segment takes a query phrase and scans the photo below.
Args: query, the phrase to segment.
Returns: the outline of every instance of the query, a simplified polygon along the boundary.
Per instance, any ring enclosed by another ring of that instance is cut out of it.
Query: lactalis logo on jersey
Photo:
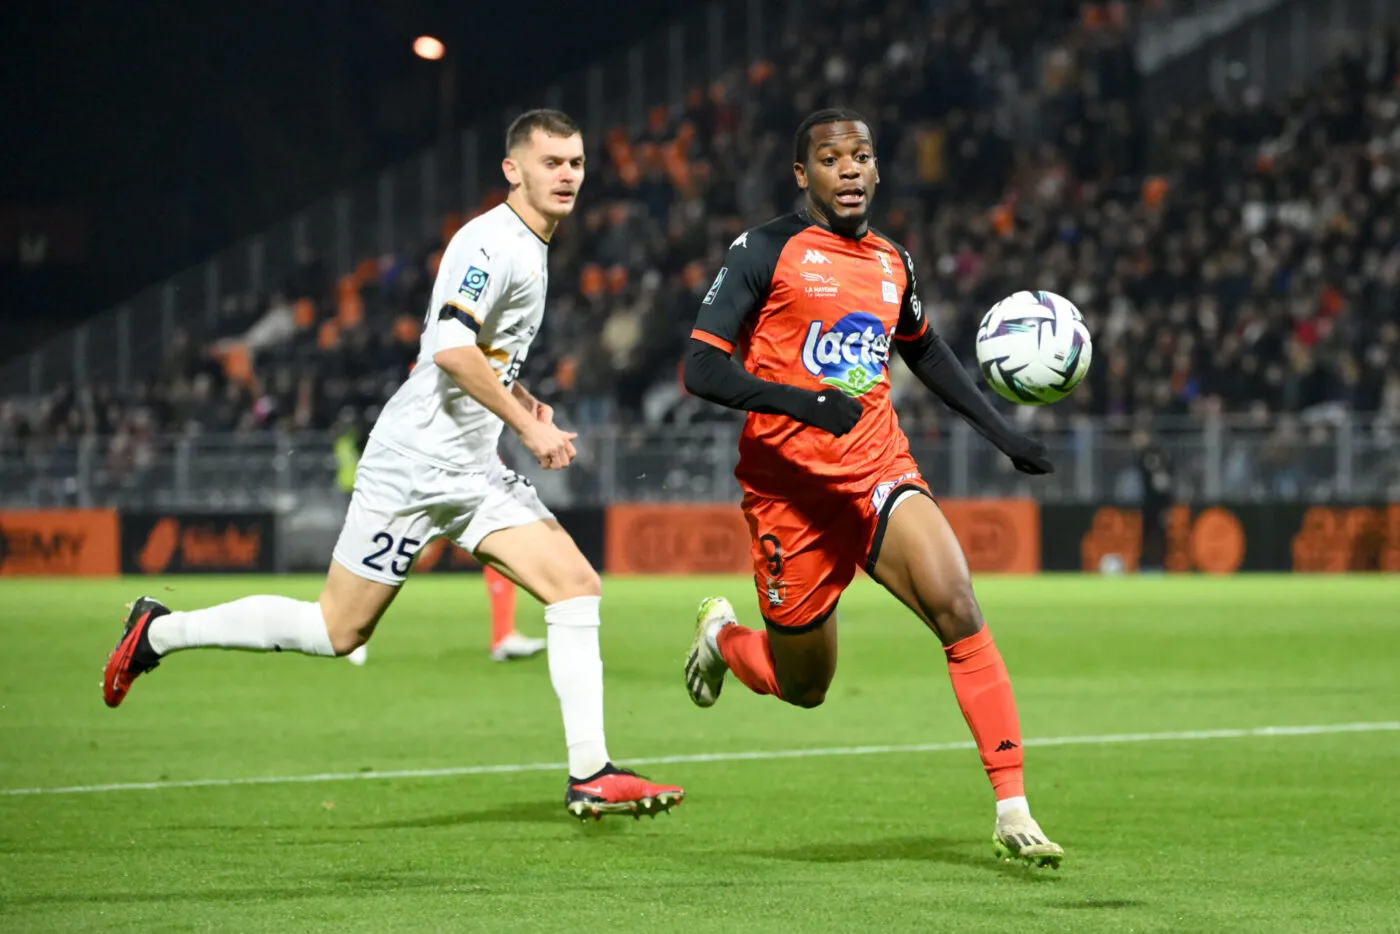
[[[801,271],[801,277],[807,284],[803,290],[808,297],[819,298],[829,298],[836,297],[839,293],[839,281],[833,276],[825,276],[817,272]]]
[[[823,322],[813,321],[809,326],[802,352],[802,363],[809,372],[820,377],[823,384],[830,385],[853,397],[864,395],[884,380],[889,357],[889,338],[880,319],[866,312],[854,312],[840,319],[828,329],[823,330]]]

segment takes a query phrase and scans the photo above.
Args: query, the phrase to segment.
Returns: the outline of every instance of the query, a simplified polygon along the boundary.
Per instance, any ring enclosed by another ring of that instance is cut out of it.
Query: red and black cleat
[[[569,778],[565,799],[566,809],[582,821],[590,817],[600,821],[605,814],[625,814],[638,819],[645,814],[653,817],[681,803],[686,793],[681,787],[654,784],[631,770],[619,768],[609,762],[601,771],[585,779]]]
[[[156,618],[171,613],[169,609],[153,598],[142,596],[131,605],[122,635],[108,659],[103,679],[104,699],[107,706],[114,708],[122,703],[135,678],[157,667],[159,663],[159,656],[151,646],[148,635],[149,626]]]

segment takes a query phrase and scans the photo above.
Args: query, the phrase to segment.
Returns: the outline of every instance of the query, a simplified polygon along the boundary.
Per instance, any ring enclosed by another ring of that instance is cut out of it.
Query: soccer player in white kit
[[[505,203],[472,220],[453,237],[444,254],[427,313],[417,365],[381,412],[359,463],[351,501],[321,595],[315,603],[278,596],[255,596],[200,610],[175,612],[147,595],[135,601],[104,673],[104,700],[110,708],[120,705],[135,678],[154,668],[172,651],[210,647],[344,657],[366,643],[404,582],[418,549],[443,536],[510,578],[545,604],[549,671],[562,711],[570,767],[564,804],[579,819],[611,813],[635,815],[664,812],[684,798],[681,787],[654,784],[611,763],[604,740],[602,666],[599,649],[600,577],[525,479],[504,466],[496,452],[503,425],[509,426],[544,469],[564,469],[575,456],[574,435],[555,426],[551,407],[532,396],[516,379],[541,323],[546,295],[548,241],[558,223],[572,212],[584,174],[584,149],[578,127],[562,112],[536,109],[518,117],[508,130],[502,168],[511,190]]]

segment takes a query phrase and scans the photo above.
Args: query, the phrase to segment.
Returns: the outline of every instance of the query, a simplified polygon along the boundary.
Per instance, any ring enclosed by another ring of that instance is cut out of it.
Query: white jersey
[[[503,421],[465,393],[433,360],[440,350],[474,344],[481,349],[507,388],[515,381],[542,322],[547,282],[547,246],[508,205],[502,204],[465,224],[450,241],[443,255],[427,313],[418,358],[410,377],[387,402],[369,436],[406,457],[454,470],[474,470],[495,462]]]

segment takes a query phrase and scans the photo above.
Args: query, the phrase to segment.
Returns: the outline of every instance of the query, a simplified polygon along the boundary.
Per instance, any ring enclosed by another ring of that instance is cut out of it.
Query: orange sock
[[[1006,668],[989,630],[984,629],[945,648],[951,681],[960,707],[972,733],[997,800],[1024,796],[1023,753],[1018,717],[1010,681]]]
[[[514,583],[492,568],[486,567],[483,572],[491,606],[492,628],[491,646],[495,646],[515,629],[516,588]]]
[[[735,624],[721,626],[715,638],[720,654],[736,677],[754,692],[761,695],[769,694],[782,699],[776,679],[773,657],[769,648],[768,633],[764,630],[754,630]]]

